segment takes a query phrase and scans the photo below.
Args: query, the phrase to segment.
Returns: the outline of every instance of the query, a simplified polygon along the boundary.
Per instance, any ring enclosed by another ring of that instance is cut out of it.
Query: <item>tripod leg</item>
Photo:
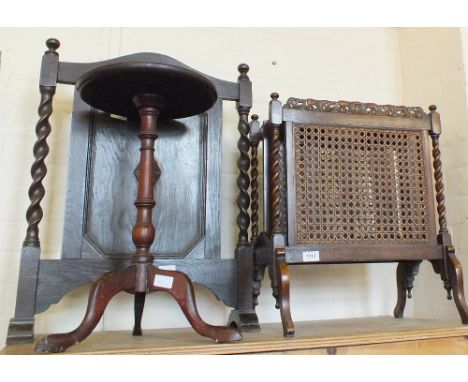
[[[196,332],[203,336],[211,338],[218,342],[228,342],[241,340],[242,336],[239,329],[230,327],[215,326],[205,323],[201,318],[198,312],[196,305],[193,287],[189,278],[183,273],[175,271],[162,270],[149,265],[148,277],[150,290],[155,291],[165,291],[175,298],[189,322]]]
[[[134,305],[135,323],[132,334],[135,336],[139,336],[142,335],[141,322],[145,303],[146,293],[135,293]]]
[[[63,334],[55,334],[42,338],[36,345],[35,351],[40,352],[63,352],[71,346],[80,342],[89,336],[100,320],[109,301],[119,292],[124,290],[130,291],[134,288],[135,272],[135,267],[132,266],[123,271],[116,271],[108,272],[99,277],[93,284],[90,291],[86,313],[81,323],[76,329],[71,332]]]
[[[404,310],[406,303],[406,297],[411,298],[412,296],[411,291],[413,287],[413,284],[415,277],[419,271],[420,261],[407,261],[403,262],[399,262],[397,269],[396,276],[397,282],[398,300],[393,312],[395,318],[402,318]]]

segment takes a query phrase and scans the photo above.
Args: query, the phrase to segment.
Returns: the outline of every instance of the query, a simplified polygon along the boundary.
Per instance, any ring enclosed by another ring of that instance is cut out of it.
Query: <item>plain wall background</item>
[[[448,224],[458,256],[465,268],[468,264],[468,238],[466,234],[468,227],[468,173],[467,169],[468,121],[465,74],[467,61],[466,54],[467,32],[465,28],[405,28],[400,30],[400,52],[402,67],[402,91],[404,103],[424,105],[435,104],[441,114],[442,134],[440,139]],[[446,293],[439,276],[435,274],[429,262],[422,262],[420,273],[415,282],[414,295],[414,314],[419,317],[448,318],[458,319],[458,314],[453,301],[446,300]]]
[[[4,344],[9,319],[14,315],[20,249],[26,227],[24,215],[29,202],[27,192],[30,182],[29,169],[33,160],[32,149],[39,100],[38,81],[40,62],[46,38],[55,37],[61,41],[60,60],[82,62],[97,61],[135,52],[151,51],[169,55],[200,71],[233,82],[238,76],[237,65],[243,61],[250,65],[249,77],[253,83],[254,105],[251,111],[266,119],[270,92],[277,91],[284,102],[290,96],[308,98],[414,105],[426,107],[431,103],[439,104],[444,130],[442,141],[442,159],[447,181],[448,220],[462,264],[467,267],[468,244],[462,234],[468,215],[456,204],[468,195],[458,186],[468,187],[468,180],[451,171],[468,164],[468,157],[459,138],[465,134],[464,113],[466,109],[465,84],[462,40],[466,43],[466,32],[456,28],[438,30],[438,48],[428,43],[435,32],[431,29],[360,28],[173,28],[151,29],[115,28],[0,29],[0,173],[2,177],[0,200],[0,343]],[[292,287],[291,294],[293,319],[298,320],[327,319],[391,314],[396,301],[395,264],[358,264],[350,265],[291,266]],[[62,235],[72,91],[70,86],[60,85],[54,99],[53,130],[48,140],[51,150],[46,162],[49,171],[45,180],[46,196],[43,202],[44,218],[39,226],[43,258],[59,258]],[[237,115],[233,102],[225,104],[223,134],[222,225],[222,257],[232,257],[236,238],[236,206]],[[76,327],[84,315],[89,285],[70,292],[61,302],[36,317],[36,333],[68,331]],[[418,316],[457,318],[453,302],[445,304],[442,284],[436,275],[423,268],[422,277],[416,279],[415,304]],[[189,325],[174,300],[161,292],[148,298],[143,319],[143,328],[181,327]],[[131,330],[133,323],[133,296],[121,294],[112,301],[96,330]],[[203,287],[196,287],[196,295],[201,315],[208,323],[225,324],[230,310]],[[280,321],[266,276],[257,309],[260,322]],[[425,81],[431,76],[449,76],[446,81]],[[411,299],[406,311],[407,316],[414,314]],[[453,106],[462,96],[464,107]],[[447,154],[452,141],[458,149]]]

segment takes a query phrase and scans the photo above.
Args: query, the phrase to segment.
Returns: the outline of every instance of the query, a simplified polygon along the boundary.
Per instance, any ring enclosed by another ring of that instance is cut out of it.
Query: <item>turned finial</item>
[[[242,63],[240,65],[239,63],[238,69],[239,73],[246,75],[248,72],[250,68],[249,68],[248,64]]]
[[[48,51],[45,53],[53,54],[57,54],[56,50],[60,47],[60,41],[57,39],[53,38],[49,38],[46,42],[46,46],[48,47]]]
[[[430,112],[429,114],[431,121],[431,129],[430,134],[438,136],[441,135],[441,125],[440,116],[438,112],[436,111],[437,109],[436,105],[430,105],[429,108]]]
[[[253,114],[251,117],[251,118],[253,121],[257,121],[259,118],[260,117],[256,114]]]
[[[270,96],[272,100],[277,100],[279,98],[279,94],[276,92],[272,92]]]

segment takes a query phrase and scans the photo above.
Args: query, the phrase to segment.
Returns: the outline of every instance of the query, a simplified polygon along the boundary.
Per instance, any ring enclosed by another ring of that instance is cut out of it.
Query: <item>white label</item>
[[[164,275],[157,274],[154,279],[154,283],[153,284],[154,286],[163,288],[167,289],[171,289],[173,284],[173,277]]]
[[[303,251],[302,253],[302,257],[304,262],[316,262],[320,261],[320,255],[319,251]]]
[[[160,269],[165,270],[176,271],[176,265],[162,265],[157,267]]]
[[[114,114],[110,114],[110,117],[115,119],[124,120],[122,121],[127,121],[127,117],[122,116]]]

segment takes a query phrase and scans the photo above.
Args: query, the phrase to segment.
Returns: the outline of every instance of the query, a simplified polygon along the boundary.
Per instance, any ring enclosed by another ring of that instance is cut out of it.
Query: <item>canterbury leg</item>
[[[35,351],[40,352],[52,352],[50,353],[62,352],[71,346],[80,342],[89,336],[100,320],[109,301],[120,291],[131,291],[134,285],[135,273],[135,267],[132,266],[123,271],[119,271],[107,272],[97,279],[93,284],[90,291],[87,308],[84,318],[80,325],[74,331],[64,334],[55,334],[47,336],[40,340],[36,346]]]

